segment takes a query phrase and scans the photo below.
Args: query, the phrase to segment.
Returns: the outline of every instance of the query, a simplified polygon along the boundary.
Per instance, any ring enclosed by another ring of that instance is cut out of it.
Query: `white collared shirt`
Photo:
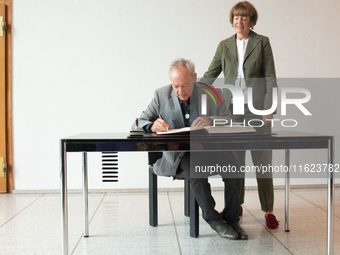
[[[237,75],[235,83],[235,86],[240,86],[242,89],[244,95],[244,99],[245,105],[248,101],[248,97],[247,88],[244,78],[243,66],[245,53],[249,39],[249,38],[245,40],[240,40],[236,39],[237,44],[238,60],[238,66]]]

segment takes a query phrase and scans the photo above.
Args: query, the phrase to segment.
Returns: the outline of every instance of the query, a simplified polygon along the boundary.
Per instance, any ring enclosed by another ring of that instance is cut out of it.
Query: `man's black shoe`
[[[233,240],[237,239],[238,235],[238,233],[229,225],[226,222],[222,221],[221,222],[211,223],[209,223],[209,224],[213,230],[214,230],[223,238],[231,239]]]
[[[248,236],[247,234],[240,225],[239,223],[235,222],[230,225],[238,234],[238,239],[244,240],[248,240]]]

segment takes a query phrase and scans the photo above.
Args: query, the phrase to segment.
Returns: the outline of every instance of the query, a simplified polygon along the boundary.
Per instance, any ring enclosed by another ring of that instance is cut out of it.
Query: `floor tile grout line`
[[[325,209],[317,205],[311,201],[294,192],[291,193],[293,193],[299,197],[306,201],[314,206],[315,206],[323,211],[327,213],[328,209]],[[340,219],[340,217],[335,215],[334,213],[334,218],[336,218]]]
[[[1,225],[0,224],[0,228],[2,227],[10,221],[16,217],[22,212],[25,210],[39,199],[46,194],[40,194],[42,195],[38,197],[32,202],[16,214],[4,223]]]
[[[173,213],[173,212],[171,204],[170,195],[169,197],[169,192],[167,192],[168,199],[170,208],[170,210],[172,217],[175,230],[177,242],[178,244],[180,255],[182,255],[180,244],[178,234],[176,225],[175,220]]]
[[[104,193],[104,195],[101,200],[91,218],[92,219],[90,219],[88,224],[90,225],[91,222],[99,208],[107,194],[108,193]],[[84,236],[84,232],[83,231],[75,246],[71,253],[71,255],[74,253],[81,240]],[[87,238],[89,238],[88,236]]]
[[[247,209],[247,208],[243,206],[248,212],[253,217],[255,218],[257,222],[259,222],[261,226],[265,228],[267,232],[269,232],[284,248],[285,246],[285,248],[289,253],[293,255],[293,253],[289,250],[290,249],[286,246],[277,238],[276,237],[269,229],[262,224],[260,220],[259,220],[248,210]]]

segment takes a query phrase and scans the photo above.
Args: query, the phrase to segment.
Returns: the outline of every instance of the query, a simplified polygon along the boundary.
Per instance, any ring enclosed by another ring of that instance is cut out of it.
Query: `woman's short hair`
[[[194,63],[190,60],[182,58],[180,58],[173,61],[170,66],[170,71],[171,73],[172,69],[180,69],[184,67],[186,67],[188,70],[191,76],[191,77],[195,77],[195,67]]]
[[[250,16],[250,18],[251,28],[253,29],[258,19],[258,15],[257,11],[253,5],[247,1],[243,1],[238,3],[233,6],[230,12],[230,22],[233,26],[233,22],[234,16]]]

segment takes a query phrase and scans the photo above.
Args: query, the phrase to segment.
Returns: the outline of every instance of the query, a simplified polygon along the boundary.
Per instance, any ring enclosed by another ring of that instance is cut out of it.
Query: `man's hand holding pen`
[[[153,125],[151,127],[151,131],[154,132],[164,132],[168,131],[169,126],[170,125],[166,123],[163,119],[159,118],[153,123]]]
[[[168,130],[169,128],[169,124],[166,123],[163,119],[161,115],[159,115],[159,117],[153,124],[150,129],[151,129],[152,132],[165,132],[170,130]]]

